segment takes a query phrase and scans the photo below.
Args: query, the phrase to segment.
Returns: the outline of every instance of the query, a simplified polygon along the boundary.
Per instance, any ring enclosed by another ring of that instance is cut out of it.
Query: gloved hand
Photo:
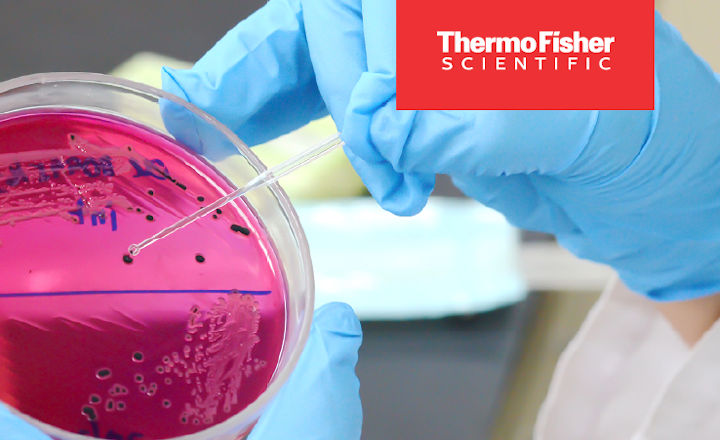
[[[630,288],[659,300],[687,299],[720,291],[720,84],[709,67],[688,48],[676,31],[656,14],[656,110],[648,111],[395,111],[395,2],[383,0],[271,0],[268,4],[233,29],[188,71],[164,71],[164,87],[213,114],[251,145],[289,131],[329,110],[347,143],[346,153],[374,197],[384,208],[399,214],[413,214],[422,209],[434,185],[435,173],[450,174],[462,191],[504,214],[519,227],[553,233],[565,247],[579,256],[612,265]]]
[[[362,339],[361,325],[351,307],[343,303],[330,303],[316,310],[310,336],[296,368],[286,383],[264,413],[250,435],[248,440],[275,440],[296,439],[320,440],[361,439],[362,411],[359,393],[359,382],[355,374],[357,355]]]
[[[0,432],[3,440],[50,440],[49,437],[44,434],[37,429],[27,424],[23,421],[11,414],[5,406],[0,402]]]
[[[359,384],[354,371],[357,360],[357,351],[363,338],[359,321],[350,307],[342,303],[331,303],[319,308],[316,312],[308,341],[295,370],[263,415],[249,436],[249,440],[311,439],[316,440],[360,439],[362,415],[359,393]],[[0,403],[0,439],[5,440],[49,440],[49,438],[36,429],[10,414],[4,406]]]

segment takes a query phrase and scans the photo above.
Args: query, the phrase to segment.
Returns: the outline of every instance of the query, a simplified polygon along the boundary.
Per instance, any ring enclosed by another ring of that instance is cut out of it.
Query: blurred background
[[[375,206],[341,152],[282,182],[294,201],[309,238],[317,276],[318,303],[336,300],[350,302],[363,321],[365,336],[358,367],[365,415],[363,439],[417,439],[456,438],[529,440],[535,416],[546,391],[557,357],[572,337],[612,273],[607,268],[578,260],[556,246],[551,237],[515,230],[499,215],[462,196],[443,175],[428,207],[420,216],[410,219],[393,217]],[[0,0],[0,57],[0,81],[31,73],[55,71],[85,71],[110,73],[159,87],[159,66],[187,67],[213,45],[227,30],[263,4],[264,0],[177,0],[73,1]],[[715,0],[657,0],[656,5],[666,18],[678,27],[692,47],[716,69],[720,69],[719,31],[720,3]],[[255,149],[259,156],[269,165],[336,130],[328,118]]]

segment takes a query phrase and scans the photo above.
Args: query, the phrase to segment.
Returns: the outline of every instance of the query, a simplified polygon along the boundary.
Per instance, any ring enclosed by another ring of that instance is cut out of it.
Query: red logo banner
[[[600,2],[569,0],[514,0],[492,1],[464,0],[397,0],[397,109],[402,110],[492,110],[548,109],[557,110],[586,109],[645,110],[654,108],[654,0],[607,0]]]

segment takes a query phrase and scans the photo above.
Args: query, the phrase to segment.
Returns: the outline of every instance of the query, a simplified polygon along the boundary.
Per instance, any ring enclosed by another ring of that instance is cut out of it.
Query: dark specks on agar
[[[196,254],[195,259],[198,263],[202,263],[205,262],[205,258],[204,256],[200,254]]]
[[[86,416],[89,421],[93,421],[97,420],[97,414],[94,408],[93,408],[89,406],[85,406],[83,407],[82,408],[81,413]]]
[[[231,228],[232,231],[242,233],[240,234],[246,235],[246,236],[250,234],[250,230],[249,229],[242,226],[236,224],[232,224],[230,228]]]
[[[187,186],[180,182],[179,182],[165,171],[155,166],[154,170],[168,180],[183,190],[187,190]]]
[[[133,262],[133,258],[130,255],[126,254],[124,255],[123,256],[123,262],[126,264],[130,264]]]
[[[149,221],[154,221],[154,217],[151,215],[146,215],[146,220]]]
[[[197,199],[200,202],[202,202],[206,199],[202,196],[198,196]]]

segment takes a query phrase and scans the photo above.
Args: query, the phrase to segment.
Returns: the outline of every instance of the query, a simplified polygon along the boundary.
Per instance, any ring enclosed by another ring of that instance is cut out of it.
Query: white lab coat
[[[691,350],[687,347],[649,300],[630,291],[617,279],[611,282],[589,314],[578,333],[568,346],[558,362],[548,394],[539,414],[535,429],[534,440],[693,440],[720,439],[720,324],[716,323]]]

